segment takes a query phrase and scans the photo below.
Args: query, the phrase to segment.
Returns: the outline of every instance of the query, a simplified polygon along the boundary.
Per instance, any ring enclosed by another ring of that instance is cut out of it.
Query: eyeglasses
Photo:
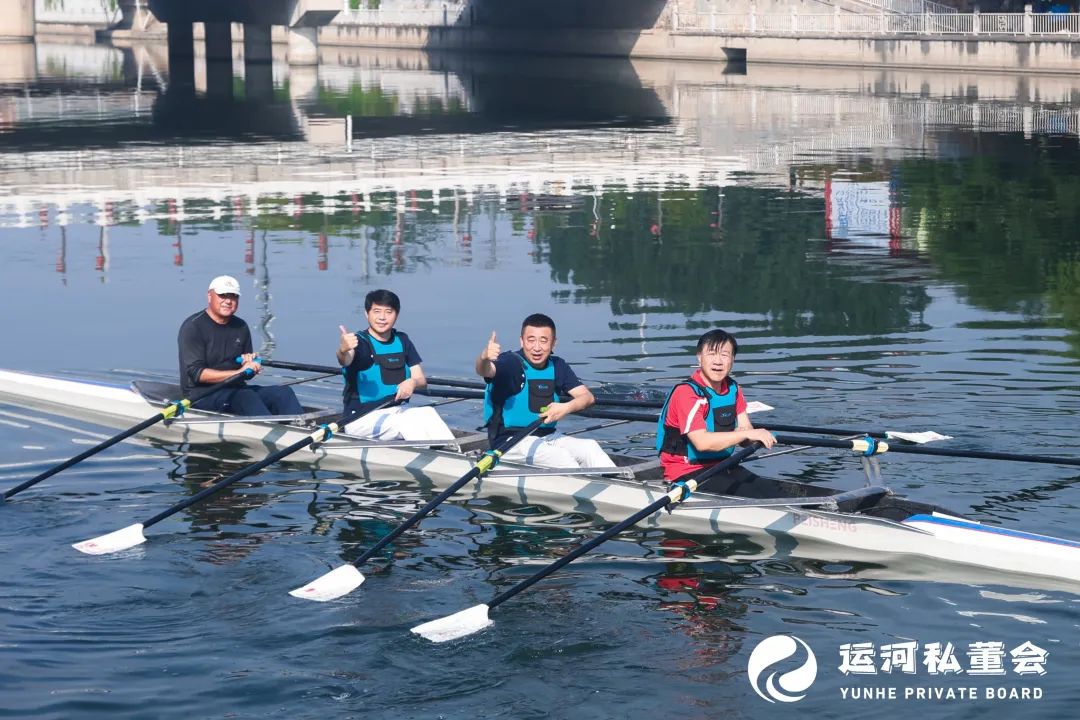
[[[238,302],[239,296],[238,294],[228,293],[223,294],[215,293],[220,301],[227,301]]]

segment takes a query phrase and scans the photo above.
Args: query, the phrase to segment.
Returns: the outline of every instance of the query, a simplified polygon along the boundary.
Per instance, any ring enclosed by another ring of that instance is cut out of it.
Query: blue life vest
[[[518,354],[514,353],[523,365],[524,382],[516,393],[507,397],[500,407],[496,407],[492,398],[492,383],[487,384],[484,396],[484,423],[497,432],[501,429],[492,426],[493,419],[507,431],[526,427],[538,418],[542,410],[556,400],[555,375],[555,364],[551,357],[544,368],[538,370]],[[554,432],[555,423],[545,423],[533,434],[540,436]]]
[[[385,344],[365,331],[356,334],[362,341],[355,351],[360,352],[364,339],[371,349],[373,362],[367,369],[358,372],[351,378],[346,375],[346,401],[355,396],[362,403],[378,401],[396,395],[398,384],[411,377],[411,370],[406,364],[403,344],[397,332],[392,332],[391,340]],[[344,368],[342,373],[347,373],[348,369]]]
[[[735,430],[737,426],[736,402],[738,387],[734,379],[728,378],[728,391],[721,394],[692,380],[687,380],[675,386],[665,402],[658,419],[656,451],[685,456],[693,463],[705,463],[719,461],[731,455],[736,448],[734,446],[718,452],[703,452],[696,450],[680,427],[675,427],[665,424],[669,404],[676,389],[683,384],[691,387],[698,396],[708,401],[709,408],[706,417],[706,429],[711,432],[729,432]]]

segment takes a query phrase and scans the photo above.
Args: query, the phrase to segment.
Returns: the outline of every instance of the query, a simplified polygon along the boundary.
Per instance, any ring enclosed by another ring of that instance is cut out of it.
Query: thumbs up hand
[[[493,331],[488,341],[482,357],[487,361],[494,362],[498,357],[501,352],[501,348],[496,338],[496,332]]]
[[[338,350],[338,354],[345,354],[354,350],[358,345],[359,340],[355,333],[351,332],[343,325],[339,325],[339,330],[341,334],[340,342]]]

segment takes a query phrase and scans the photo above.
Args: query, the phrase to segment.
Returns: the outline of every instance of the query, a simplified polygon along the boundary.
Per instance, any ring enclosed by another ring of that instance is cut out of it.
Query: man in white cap
[[[208,288],[208,307],[187,318],[181,325],[178,336],[180,378],[183,397],[189,397],[194,389],[223,381],[242,369],[249,369],[257,375],[262,369],[253,352],[251,335],[248,325],[235,315],[239,305],[240,285],[234,277],[222,275],[213,279]],[[280,386],[261,387],[239,380],[198,400],[192,407],[208,410],[250,416],[281,415],[298,415],[304,412],[291,388]]]

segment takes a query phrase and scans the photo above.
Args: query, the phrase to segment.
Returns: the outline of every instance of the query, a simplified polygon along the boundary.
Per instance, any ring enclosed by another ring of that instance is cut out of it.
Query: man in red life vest
[[[754,428],[747,413],[747,403],[738,385],[730,375],[738,347],[735,336],[718,329],[705,333],[697,343],[698,368],[690,379],[680,383],[671,391],[658,419],[656,448],[663,466],[665,479],[672,481],[697,472],[730,456],[737,445],[746,442],[758,441],[768,448],[775,444],[775,438],[768,430]]]

